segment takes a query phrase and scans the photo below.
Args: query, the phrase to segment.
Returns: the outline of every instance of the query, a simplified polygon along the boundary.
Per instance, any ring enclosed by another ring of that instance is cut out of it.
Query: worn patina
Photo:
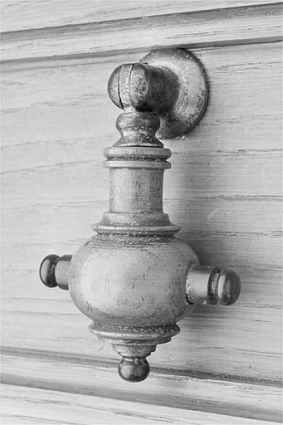
[[[204,70],[198,61],[186,51],[176,50],[154,51],[142,59],[140,63],[122,65],[115,69],[109,80],[108,90],[111,100],[125,111],[117,118],[117,127],[122,137],[111,147],[105,150],[105,166],[110,170],[110,191],[109,210],[105,212],[100,223],[92,225],[97,235],[91,238],[71,257],[50,255],[43,260],[40,273],[42,281],[49,287],[58,286],[69,291],[76,306],[93,321],[89,329],[100,338],[109,342],[122,357],[119,367],[119,374],[126,380],[139,383],[149,375],[149,365],[146,359],[156,348],[157,344],[169,342],[180,330],[176,323],[193,310],[195,304],[232,304],[238,298],[240,290],[240,280],[234,271],[199,266],[198,257],[189,246],[175,236],[180,227],[171,223],[168,214],[163,212],[163,173],[172,165],[167,161],[171,153],[156,136],[157,131],[162,138],[181,136],[191,130],[203,115],[207,101],[207,85]]]

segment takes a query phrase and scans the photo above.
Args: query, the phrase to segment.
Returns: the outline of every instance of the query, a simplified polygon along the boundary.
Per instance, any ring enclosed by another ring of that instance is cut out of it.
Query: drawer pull
[[[117,127],[122,137],[111,147],[105,150],[105,166],[110,172],[110,191],[109,210],[104,214],[100,223],[93,225],[96,234],[80,247],[74,255],[48,255],[40,265],[40,278],[46,286],[68,289],[76,306],[93,321],[89,329],[101,339],[109,342],[122,357],[118,370],[121,377],[130,382],[139,382],[147,377],[150,369],[146,357],[156,350],[156,345],[168,342],[180,331],[177,322],[191,312],[196,304],[216,304],[231,305],[237,300],[241,287],[240,278],[233,270],[200,266],[197,255],[186,243],[174,236],[180,230],[179,226],[172,224],[167,214],[163,212],[163,173],[172,165],[167,161],[171,154],[170,150],[165,148],[159,138],[181,137],[190,131],[199,122],[206,108],[208,93],[206,76],[200,62],[188,52],[180,49],[151,52],[138,63],[121,65],[113,71],[109,79],[108,92],[111,99],[124,112],[117,118]]]

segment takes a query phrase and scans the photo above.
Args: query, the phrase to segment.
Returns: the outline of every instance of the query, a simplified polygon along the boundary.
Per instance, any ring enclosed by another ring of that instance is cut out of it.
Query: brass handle
[[[192,304],[215,304],[230,305],[236,302],[240,294],[241,288],[241,280],[237,273],[231,269],[221,269],[217,267],[213,268],[206,266],[192,266],[187,274],[186,283],[187,300]]]
[[[70,255],[64,255],[60,257],[54,254],[49,254],[51,255],[46,256],[41,263],[39,271],[40,278],[44,285],[50,288],[58,287],[61,289],[68,290],[68,275],[69,271],[70,263],[72,256]]]
[[[130,382],[140,382],[148,376],[150,369],[147,358],[156,348],[157,344],[167,343],[181,330],[176,323],[193,310],[192,304],[218,304],[229,305],[235,302],[239,296],[241,284],[238,276],[233,270],[198,266],[198,257],[187,244],[174,236],[181,228],[171,223],[168,215],[163,210],[163,172],[170,168],[169,158],[171,153],[158,138],[183,137],[199,122],[207,106],[208,88],[205,73],[199,61],[192,55],[184,50],[177,49],[161,51],[153,51],[142,59],[140,63],[121,65],[113,71],[108,84],[109,95],[113,103],[124,110],[115,123],[121,136],[115,144],[104,151],[105,165],[110,170],[110,189],[109,210],[104,214],[101,222],[92,226],[98,234],[92,237],[79,248],[74,255],[48,255],[40,265],[40,278],[46,286],[68,289],[73,301],[80,311],[92,320],[89,330],[101,339],[111,343],[113,348],[122,358],[118,369],[121,377]]]

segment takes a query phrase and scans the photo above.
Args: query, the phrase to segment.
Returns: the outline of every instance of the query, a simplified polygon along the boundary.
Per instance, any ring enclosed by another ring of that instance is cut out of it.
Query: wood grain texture
[[[202,49],[193,51],[206,67],[210,88],[210,98],[207,111],[201,122],[187,138],[166,141],[164,145],[172,150],[172,170],[165,172],[165,209],[173,222],[184,226],[179,235],[195,249],[203,263],[234,267],[243,278],[243,291],[238,303],[230,308],[198,307],[192,315],[180,323],[182,331],[171,343],[160,346],[150,359],[152,366],[174,369],[277,381],[281,379],[281,288],[279,284],[281,277],[281,139],[281,43]],[[2,121],[3,195],[3,344],[11,347],[54,351],[118,360],[117,356],[108,345],[104,346],[88,333],[89,320],[78,312],[66,292],[52,291],[40,285],[37,272],[40,261],[48,253],[71,254],[91,235],[90,224],[99,220],[108,207],[108,172],[102,168],[102,149],[111,145],[119,138],[114,123],[119,112],[108,99],[106,89],[108,77],[117,65],[138,60],[143,54],[135,53],[118,56],[23,63],[3,64],[3,117]]]
[[[115,400],[94,396],[81,395],[40,389],[18,387],[18,386],[3,385],[2,393],[3,391],[2,411],[3,425],[21,425],[44,424],[48,425],[52,424],[69,425],[96,425],[119,424],[123,425],[158,424],[203,425],[204,423],[212,425],[219,425],[223,424],[228,425],[271,425],[278,422],[254,420],[208,413],[161,406],[151,406],[138,401],[130,402],[123,400]]]
[[[19,1],[11,0],[1,0],[2,27],[1,32],[19,31],[38,28],[55,27],[113,20],[136,18],[174,13],[195,12],[195,11],[256,5],[263,4],[270,4],[275,3],[269,0],[215,0],[212,2],[209,0],[202,1],[196,0],[176,0],[172,1],[164,0],[154,0],[150,2],[150,8],[147,1],[139,0],[116,0],[114,4],[112,0],[79,0],[70,0],[63,2],[59,2],[56,0],[23,0]]]
[[[33,392],[28,392],[30,388],[59,392],[58,397],[69,395],[71,400],[75,400],[74,395],[93,397],[93,406],[99,405],[100,400],[109,406],[110,413],[117,415],[120,403],[124,400],[128,400],[128,410],[135,409],[137,402],[148,406],[149,410],[145,409],[146,413],[153,412],[160,413],[159,421],[166,419],[170,422],[170,416],[176,408],[174,423],[181,423],[190,417],[192,411],[198,411],[198,415],[204,414],[203,419],[217,415],[230,416],[226,423],[240,423],[245,418],[249,420],[281,422],[282,391],[280,387],[271,386],[255,382],[239,382],[216,380],[208,376],[192,376],[170,373],[170,370],[153,369],[147,381],[134,385],[130,385],[118,378],[114,363],[96,362],[87,357],[79,358],[68,356],[54,355],[49,352],[23,351],[14,352],[4,351],[2,357],[3,384],[7,383],[21,386],[14,396],[17,395],[14,399],[9,397],[10,403],[14,402],[18,412],[20,403],[25,400],[18,397],[20,391],[30,397]],[[151,420],[146,415],[143,420]],[[116,423],[114,417],[110,423]]]
[[[2,50],[2,60],[6,61],[38,59],[49,57],[53,58],[75,56],[88,56],[101,55],[105,56],[110,53],[130,52],[161,47],[182,47],[190,48],[232,44],[267,42],[282,40],[282,2],[273,4],[213,10],[193,13],[178,13],[156,16],[150,16],[95,23],[91,23],[50,28],[3,33],[1,46]]]

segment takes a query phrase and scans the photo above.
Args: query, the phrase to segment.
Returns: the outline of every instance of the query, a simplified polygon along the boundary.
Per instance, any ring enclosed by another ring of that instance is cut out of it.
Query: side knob
[[[39,270],[39,274],[40,278],[44,285],[50,288],[59,287],[64,290],[68,290],[68,277],[71,261],[72,255],[64,255],[60,257],[54,254],[49,254],[51,255],[46,256],[41,263]]]
[[[213,268],[206,266],[192,266],[187,275],[186,282],[186,288],[187,300],[192,304],[215,304],[230,305],[236,302],[240,294],[241,288],[241,280],[237,273],[231,269],[221,269],[217,267]]]

